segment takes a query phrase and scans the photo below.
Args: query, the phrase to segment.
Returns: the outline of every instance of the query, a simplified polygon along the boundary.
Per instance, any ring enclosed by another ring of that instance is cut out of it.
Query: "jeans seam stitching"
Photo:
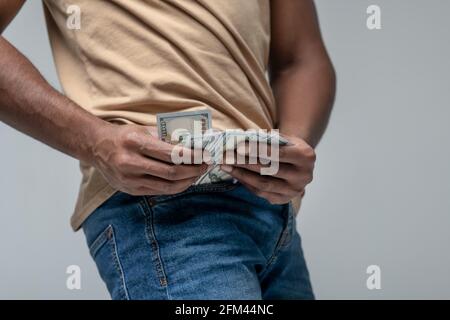
[[[105,230],[101,232],[101,234],[97,236],[97,237],[93,242],[89,248],[90,253],[92,257],[95,257],[100,248],[108,241],[108,239],[106,235],[106,233],[110,226],[108,226]]]
[[[265,268],[260,277],[264,277],[265,273],[266,275],[270,269],[270,268],[274,263],[278,257],[279,254],[282,248],[286,247],[288,245],[287,241],[286,241],[290,232],[291,228],[291,219],[290,208],[288,208],[288,214],[286,224],[284,227],[280,237],[278,240],[274,250],[272,254],[267,261]]]
[[[125,277],[123,269],[119,258],[115,236],[114,230],[112,226],[111,224],[108,228],[112,231],[112,235],[108,242],[110,243],[111,249],[111,254],[116,270],[119,274],[121,283],[121,289],[122,293],[126,300],[130,300],[130,299],[126,285]]]
[[[166,289],[166,294],[168,299],[170,299],[170,295],[168,289],[168,282],[167,277],[161,255],[159,246],[154,229],[154,223],[153,210],[148,203],[146,198],[144,197],[143,201],[140,202],[140,204],[146,214],[145,213],[146,234],[147,240],[149,243],[152,254],[152,259],[155,265],[155,268],[159,282],[161,287]]]

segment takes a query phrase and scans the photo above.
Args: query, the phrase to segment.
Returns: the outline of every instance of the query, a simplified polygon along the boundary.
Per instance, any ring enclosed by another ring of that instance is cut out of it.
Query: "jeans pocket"
[[[293,223],[294,221],[293,216],[293,212],[291,203],[289,201],[289,204],[285,204],[282,212],[283,218],[284,223],[281,232],[278,236],[275,246],[270,256],[267,261],[263,274],[267,273],[278,257],[290,244],[292,239],[293,233]]]
[[[92,243],[89,248],[90,253],[96,264],[101,277],[107,286],[109,292],[110,292],[112,299],[117,300],[128,300],[129,298],[125,282],[124,274],[118,253],[116,239],[113,226],[109,225]]]

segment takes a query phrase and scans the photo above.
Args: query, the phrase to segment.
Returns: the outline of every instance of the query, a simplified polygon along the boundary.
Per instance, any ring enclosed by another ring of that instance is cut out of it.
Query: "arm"
[[[325,130],[331,111],[334,100],[335,90],[335,73],[321,37],[313,0],[272,0],[272,35],[270,65],[270,76],[278,110],[278,127],[282,133],[299,137],[313,147],[317,145]]]
[[[147,127],[132,125],[114,125],[97,118],[51,87],[27,58],[14,48],[4,37],[0,35],[0,121],[5,123],[69,155],[94,166],[101,171],[106,180],[117,189],[132,194],[148,195],[180,192],[190,186],[206,168],[202,166],[170,165],[172,146],[159,140],[156,134]],[[4,30],[23,4],[24,0],[0,0],[0,33]]]
[[[260,196],[275,204],[283,204],[294,198],[304,194],[305,188],[312,180],[315,158],[314,148],[318,143],[325,130],[331,112],[335,91],[335,73],[321,38],[313,0],[271,0],[271,27],[272,33],[270,59],[270,78],[277,106],[277,127],[280,131],[293,145],[280,147],[278,158],[270,160],[278,161],[278,171],[271,176],[261,175],[262,164],[236,164],[232,166],[225,165],[221,168],[230,174],[255,193]]]
[[[4,33],[3,32],[16,15],[19,11],[25,2],[25,0],[0,0],[0,34]]]
[[[4,38],[0,36],[0,120],[9,125],[61,151],[78,159],[88,162],[92,162],[92,148],[91,141],[100,134],[101,129],[105,126],[104,121],[90,114],[52,88],[24,56],[20,53]]]

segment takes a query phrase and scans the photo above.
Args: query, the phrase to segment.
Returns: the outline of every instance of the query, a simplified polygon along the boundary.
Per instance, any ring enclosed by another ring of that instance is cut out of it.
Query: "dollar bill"
[[[173,139],[172,135],[176,131],[184,130],[192,135],[199,130],[201,134],[211,128],[211,115],[210,111],[206,109],[196,111],[164,113],[157,114],[157,123],[159,138],[164,141],[169,143],[176,144],[180,142],[179,139]]]
[[[204,149],[208,151],[211,156],[213,167],[199,178],[194,184],[195,185],[206,183],[212,183],[222,181],[227,179],[231,179],[231,176],[219,169],[223,161],[224,152],[231,150],[235,150],[239,144],[246,142],[251,142],[264,143],[268,145],[276,143],[280,146],[290,145],[289,141],[275,132],[269,132],[254,130],[245,131],[239,130],[228,130],[223,132],[208,132],[202,137],[191,137],[190,147],[196,145],[196,139],[202,139]]]
[[[208,109],[194,111],[186,112],[163,113],[157,115],[157,119],[158,131],[160,139],[171,144],[177,144],[181,143],[190,148],[200,148],[208,151],[211,157],[212,167],[193,184],[195,185],[220,182],[233,179],[229,174],[219,169],[223,161],[224,151],[237,149],[238,144],[245,142],[254,142],[270,144],[276,143],[280,146],[289,145],[290,142],[276,132],[269,132],[257,130],[230,130],[224,131],[214,130],[211,126],[211,115]]]
[[[190,147],[196,147],[200,145],[201,149],[212,150],[213,148],[213,144],[217,142],[220,137],[211,127],[211,115],[210,111],[206,109],[186,112],[181,112],[163,113],[157,114],[157,123],[159,138],[164,141],[175,145],[181,143]],[[200,184],[213,183],[233,179],[229,175],[218,168],[218,166],[214,166],[193,184]],[[190,139],[193,137],[204,137],[202,136],[209,137],[197,142],[198,138],[187,141],[182,141],[183,138]],[[209,136],[205,135],[209,131]]]

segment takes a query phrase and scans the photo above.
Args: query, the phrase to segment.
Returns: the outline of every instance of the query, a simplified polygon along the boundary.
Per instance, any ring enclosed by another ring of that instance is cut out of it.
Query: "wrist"
[[[83,138],[84,144],[80,149],[80,153],[79,160],[89,165],[95,166],[95,161],[98,147],[105,138],[111,136],[111,132],[110,131],[114,125],[110,123],[99,118],[96,118],[93,122],[89,124],[87,129],[83,131]]]

